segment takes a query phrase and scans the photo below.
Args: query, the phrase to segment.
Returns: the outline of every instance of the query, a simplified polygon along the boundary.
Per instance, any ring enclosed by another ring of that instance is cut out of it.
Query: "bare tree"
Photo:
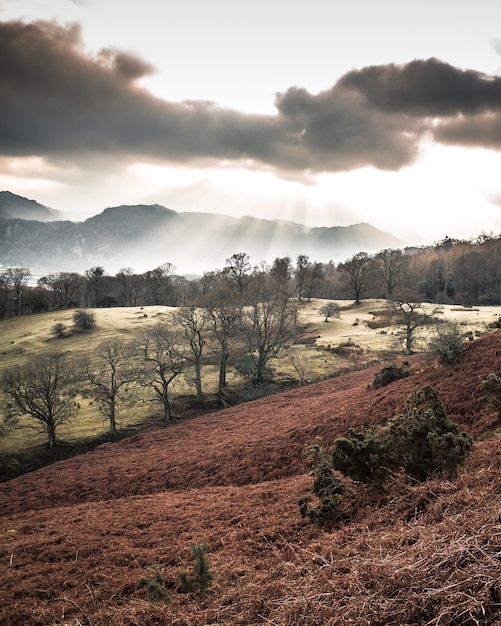
[[[116,276],[119,286],[119,298],[121,306],[130,306],[128,307],[136,306],[140,287],[142,281],[142,277],[134,273],[132,268],[127,267],[120,269]]]
[[[271,358],[279,354],[285,343],[290,340],[296,328],[297,314],[297,300],[285,300],[277,291],[273,282],[265,272],[255,272],[249,290],[250,302],[245,308],[243,318],[243,326],[247,341],[248,354],[252,367],[252,379],[255,384],[262,384],[266,378],[266,368]]]
[[[161,403],[163,408],[165,421],[170,421],[172,416],[170,393],[171,383],[182,373],[185,363],[185,358],[179,343],[179,333],[176,332],[164,322],[157,324],[145,333],[140,346],[147,368],[142,374],[142,384],[151,387],[154,393],[154,400]]]
[[[385,249],[376,254],[375,260],[377,269],[382,279],[387,297],[391,297],[396,287],[400,286],[405,277],[407,262],[407,257],[405,257],[401,249]]]
[[[338,265],[338,269],[345,273],[350,287],[351,287],[355,300],[355,304],[359,304],[363,294],[367,287],[369,278],[369,272],[371,265],[371,257],[365,252],[359,252],[346,262]]]
[[[319,312],[325,317],[324,321],[329,323],[329,318],[333,317],[340,318],[340,306],[335,302],[326,302],[320,309]]]
[[[208,317],[206,310],[192,306],[178,309],[174,315],[174,322],[180,327],[182,340],[187,348],[185,357],[187,361],[191,362],[194,368],[194,381],[198,400],[204,400],[204,394],[202,384],[202,375],[203,355],[206,344],[206,336]]]
[[[10,316],[9,305],[9,295],[11,290],[12,284],[12,277],[9,271],[4,271],[0,276],[0,287],[2,295],[2,299],[0,303],[0,318],[4,318]]]
[[[109,431],[113,436],[117,431],[116,417],[117,413],[117,405],[119,401],[133,403],[135,399],[134,395],[130,395],[131,386],[139,380],[140,370],[135,346],[121,339],[114,339],[105,342],[100,345],[94,358],[88,358],[82,361],[81,368],[90,385],[90,394],[96,401],[100,411],[109,420]]]
[[[241,309],[237,304],[237,299],[233,291],[221,283],[218,288],[207,294],[202,301],[203,307],[207,313],[212,326],[212,333],[219,345],[219,364],[218,387],[218,398],[222,399],[226,385],[227,371],[228,363],[230,355],[230,339],[235,334],[236,328],[241,317]]]
[[[67,308],[71,306],[79,306],[80,300],[80,293],[84,280],[80,274],[73,272],[58,272],[60,273],[51,274],[44,276],[38,280],[38,285],[52,292],[52,303],[55,308]]]
[[[174,265],[170,263],[165,263],[160,266],[152,270],[145,273],[144,276],[147,288],[153,304],[157,305],[164,304],[169,304],[173,284],[172,277],[176,269]]]
[[[68,375],[68,369],[64,356],[57,354],[38,355],[25,365],[12,367],[4,372],[0,379],[0,389],[11,404],[6,406],[12,416],[26,416],[30,423],[30,427],[47,435],[49,449],[57,445],[56,431],[58,426],[70,419],[76,413],[77,405],[74,399],[75,394]]]
[[[403,327],[404,342],[405,346],[404,351],[406,355],[412,354],[412,349],[416,336],[416,331],[421,328],[435,323],[437,314],[441,312],[441,308],[436,306],[428,310],[424,308],[422,304],[418,302],[414,302],[409,299],[403,298],[394,300],[390,305],[393,321],[398,325]]]
[[[21,267],[7,268],[7,274],[9,277],[8,282],[11,284],[13,293],[13,311],[15,317],[21,314],[23,307],[22,298],[25,287],[31,277],[31,271],[27,268]]]
[[[226,265],[223,271],[228,279],[230,281],[236,283],[240,298],[242,298],[244,293],[245,288],[248,282],[251,269],[250,258],[246,253],[241,252],[234,254],[226,260]]]

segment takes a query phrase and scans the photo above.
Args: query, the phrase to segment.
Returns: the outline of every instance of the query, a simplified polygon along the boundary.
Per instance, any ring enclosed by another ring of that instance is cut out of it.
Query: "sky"
[[[392,0],[310,0],[306,2],[275,0],[211,0],[0,0],[0,187],[62,211],[69,219],[80,220],[120,204],[160,204],[176,211],[197,211],[290,220],[312,226],[344,226],[365,221],[406,241],[409,245],[433,243],[446,237],[469,238],[484,232],[501,233],[501,3],[497,0],[422,0],[418,4]]]

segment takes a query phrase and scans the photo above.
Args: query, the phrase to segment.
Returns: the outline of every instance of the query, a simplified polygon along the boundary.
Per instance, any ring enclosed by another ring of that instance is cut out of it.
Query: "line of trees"
[[[166,311],[163,319],[128,341],[119,336],[101,343],[96,350],[82,358],[69,361],[59,354],[49,354],[5,371],[0,377],[0,389],[3,393],[10,422],[24,416],[32,427],[47,434],[48,447],[57,445],[56,429],[60,424],[73,417],[78,407],[77,397],[90,400],[109,425],[107,429],[112,436],[117,432],[117,417],[120,411],[142,400],[161,404],[164,420],[172,419],[171,393],[172,385],[181,375],[193,386],[197,400],[205,401],[204,376],[205,367],[217,372],[217,395],[221,403],[225,401],[227,390],[227,372],[230,365],[253,385],[260,385],[273,378],[269,362],[293,339],[297,325],[297,307],[290,263],[284,262],[283,267],[277,264],[273,273],[265,268],[248,270],[237,276],[225,270],[211,276],[212,288],[204,294],[199,294],[198,305],[192,304]],[[73,319],[75,327],[89,331],[95,324],[91,312],[76,310]],[[56,338],[64,338],[67,329],[52,329]],[[229,261],[248,261],[245,255]],[[90,326],[85,319],[88,314],[92,317]]]
[[[501,304],[501,236],[482,235],[473,240],[466,241],[447,238],[433,246],[416,249],[384,249],[373,256],[361,251],[345,262],[339,264],[318,262],[300,254],[294,262],[288,257],[276,259],[269,267],[259,266],[253,267],[247,254],[241,252],[230,257],[222,270],[207,272],[200,278],[189,280],[176,274],[175,267],[169,262],[142,274],[136,274],[132,268],[123,268],[113,276],[107,275],[102,266],[91,267],[82,274],[74,272],[59,272],[47,275],[38,280],[36,286],[29,283],[32,277],[29,268],[8,268],[0,273],[0,319],[43,311],[76,307],[142,306],[149,305],[190,306],[215,290],[221,290],[221,276],[225,279],[224,287],[244,298],[254,273],[261,272],[272,275],[300,298],[353,299],[358,303],[362,298],[383,297],[391,299],[405,291],[407,299],[417,302],[476,304]]]

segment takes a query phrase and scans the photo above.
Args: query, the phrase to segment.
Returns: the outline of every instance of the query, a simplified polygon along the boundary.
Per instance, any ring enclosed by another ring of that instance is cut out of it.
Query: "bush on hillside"
[[[96,326],[96,321],[94,313],[84,310],[79,309],[75,311],[73,315],[73,323],[76,328],[83,330],[93,330]]]
[[[390,420],[383,426],[374,426],[361,433],[350,431],[351,438],[339,438],[334,441],[334,447],[331,457],[325,454],[319,446],[309,446],[307,453],[314,482],[311,490],[318,500],[318,505],[310,506],[310,496],[302,497],[299,503],[301,515],[308,518],[319,526],[332,527],[342,519],[340,501],[347,487],[333,473],[337,471],[356,482],[380,488],[392,473],[402,471],[415,482],[423,482],[431,478],[445,478],[449,480],[456,478],[458,465],[463,464],[472,446],[472,439],[449,419],[435,389],[427,386],[409,395],[405,403],[404,412]]]
[[[437,326],[431,339],[428,345],[428,350],[431,355],[438,358],[444,363],[451,364],[457,361],[461,356],[465,349],[465,339],[458,323],[444,323]]]
[[[381,388],[395,381],[409,376],[410,374],[409,364],[406,360],[401,367],[394,364],[388,365],[382,368],[382,370],[376,374],[372,386],[374,388]]]
[[[351,438],[339,438],[334,441],[334,449],[332,455],[332,467],[356,482],[377,485],[381,485],[386,479],[393,466],[387,447],[388,442],[380,437],[376,427],[372,427],[363,432],[350,431]]]
[[[497,411],[498,418],[501,422],[501,379],[495,373],[490,373],[482,382],[482,387],[486,394],[485,399],[492,408]]]
[[[436,390],[430,386],[426,386],[422,390],[416,391],[408,396],[403,413],[391,419],[381,431],[381,435],[388,440],[394,463],[403,469],[407,475],[418,482],[422,482],[430,478],[443,477],[452,480],[457,476],[457,467],[463,463],[472,446],[472,439],[465,433],[460,431],[458,425],[447,418],[446,412]]]
[[[329,530],[343,519],[341,507],[341,498],[345,490],[344,483],[334,475],[331,461],[320,445],[311,445],[304,450],[310,467],[310,474],[313,478],[313,482],[310,495],[301,497],[298,502],[301,516],[309,519],[312,523]],[[313,493],[315,504],[311,504]]]

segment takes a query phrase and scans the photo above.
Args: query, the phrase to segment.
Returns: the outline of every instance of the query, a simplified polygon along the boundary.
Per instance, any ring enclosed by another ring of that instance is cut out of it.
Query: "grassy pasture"
[[[332,318],[326,323],[320,310],[325,301],[314,300],[301,305],[299,312],[301,334],[272,364],[278,383],[312,382],[372,363],[404,358],[398,338],[398,330],[392,327],[373,329],[366,324],[375,318],[371,313],[387,306],[385,300],[367,300],[356,306],[346,301],[337,301],[341,308],[340,318]],[[64,352],[70,359],[95,352],[101,342],[119,336],[132,339],[145,329],[162,320],[168,319],[172,309],[162,306],[95,309],[97,328],[92,331],[77,331],[72,324],[73,310],[58,311],[0,321],[0,370],[24,363],[34,355],[45,352]],[[91,440],[107,431],[107,423],[89,399],[78,398],[81,408],[77,416],[71,421],[58,427],[58,438],[71,445]],[[463,308],[455,305],[442,307],[443,311],[438,317],[447,320],[458,320],[466,334],[484,333],[501,313],[501,306]],[[0,456],[6,458],[21,453],[33,457],[40,453],[45,442],[45,436],[29,429],[11,429],[0,438]],[[119,408],[118,424],[123,428],[133,428],[161,417],[160,406],[144,399],[131,409]],[[203,372],[204,391],[210,396],[215,393],[217,385],[217,366],[205,365]],[[228,372],[229,388],[235,390],[245,399],[251,399],[256,392],[244,389],[244,381],[233,369]],[[193,392],[182,376],[172,387],[173,395],[186,396]],[[67,329],[65,338],[56,338],[51,328],[58,323],[64,324]],[[416,343],[416,349],[425,346],[425,341],[431,330],[425,329],[422,343]],[[0,405],[0,419],[4,408]]]

